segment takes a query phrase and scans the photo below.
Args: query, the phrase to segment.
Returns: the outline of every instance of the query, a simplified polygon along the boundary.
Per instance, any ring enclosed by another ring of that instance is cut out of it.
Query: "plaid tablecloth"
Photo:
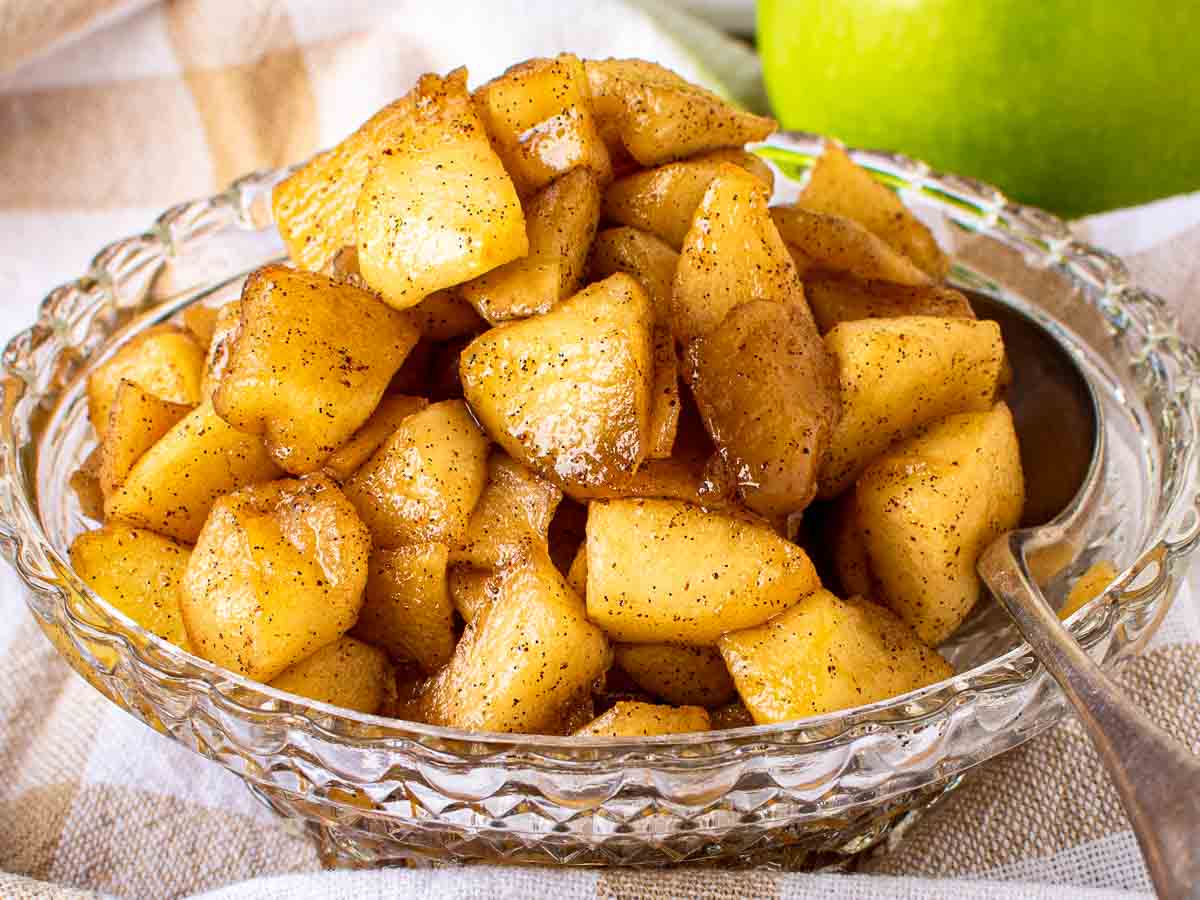
[[[605,0],[575,5],[554,0],[510,3],[359,0],[176,0],[160,3],[119,0],[0,0],[0,327],[9,334],[31,322],[35,303],[55,283],[77,275],[104,242],[140,230],[169,204],[213,192],[244,171],[294,161],[341,137],[424,72],[468,63],[477,82],[518,59],[561,51],[652,57],[694,78],[744,92],[753,86],[754,61],[743,51],[664,4]],[[123,897],[177,897],[229,886],[213,895],[227,898],[423,896],[432,897],[812,897],[1106,897],[1150,889],[1126,820],[1084,733],[1073,721],[976,771],[945,805],[915,828],[895,853],[867,862],[867,874],[849,876],[703,871],[651,872],[471,868],[467,870],[321,873],[314,849],[303,836],[258,805],[235,777],[150,731],[106,702],[60,661],[25,611],[15,577],[5,569],[0,579],[0,897],[80,897],[96,891]],[[1125,255],[1140,281],[1174,303],[1192,339],[1200,335],[1200,194],[1078,223],[1080,234]],[[1200,748],[1200,618],[1195,589],[1175,607],[1148,652],[1122,669],[1120,681],[1169,731]]]

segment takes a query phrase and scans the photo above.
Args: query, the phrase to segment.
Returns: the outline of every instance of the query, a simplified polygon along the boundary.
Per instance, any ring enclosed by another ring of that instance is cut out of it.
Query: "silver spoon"
[[[976,565],[983,580],[1008,611],[1025,640],[1074,705],[1108,771],[1132,825],[1157,893],[1164,898],[1200,898],[1200,759],[1167,734],[1126,697],[1070,635],[1038,587],[1029,562],[1041,554],[1057,555],[1079,545],[1083,527],[1100,499],[1105,448],[1102,412],[1094,393],[1069,353],[1038,322],[983,295],[970,295],[978,317],[1000,323],[1014,376],[1007,398],[1016,422],[1026,480],[1027,505],[1021,528],[1001,535],[986,548]]]

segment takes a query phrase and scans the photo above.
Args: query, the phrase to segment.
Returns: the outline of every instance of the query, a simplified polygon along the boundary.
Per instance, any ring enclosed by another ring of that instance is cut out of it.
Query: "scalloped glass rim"
[[[358,745],[387,747],[394,740],[428,739],[470,746],[469,760],[516,746],[549,751],[559,765],[568,762],[556,749],[595,766],[595,755],[644,749],[657,764],[669,764],[671,751],[679,749],[687,760],[763,741],[780,740],[800,752],[883,730],[909,732],[946,716],[950,710],[1033,679],[1039,668],[1024,644],[936,685],[878,703],[800,721],[693,734],[632,739],[474,733],[359,714],[304,699],[243,678],[190,655],[148,633],[97,597],[79,580],[47,537],[33,506],[25,466],[17,464],[21,426],[5,422],[2,460],[15,485],[6,485],[6,521],[0,524],[0,539],[23,579],[35,591],[58,594],[64,620],[91,640],[113,644],[148,668],[157,667],[139,648],[151,646],[158,657],[205,674],[179,678],[193,690],[210,690],[230,705],[250,712],[278,716],[337,742],[351,735]],[[935,207],[958,226],[1020,249],[1032,265],[1055,269],[1096,295],[1088,298],[1111,322],[1114,334],[1141,334],[1141,360],[1153,370],[1171,369],[1183,409],[1170,426],[1196,435],[1198,352],[1180,339],[1161,299],[1132,286],[1124,266],[1112,255],[1075,241],[1065,223],[1039,210],[1010,204],[997,189],[961,177],[941,175],[900,155],[854,150],[851,156],[909,199],[919,196],[924,207]],[[89,296],[118,283],[109,270],[155,242],[164,257],[209,230],[229,225],[214,210],[249,231],[270,225],[262,193],[286,173],[279,171],[248,176],[219,196],[169,210],[150,233],[112,245],[100,253],[87,277],[56,290],[43,302],[38,325],[13,339],[5,351],[5,404],[11,412],[26,391],[45,380],[24,363],[30,349],[51,335],[67,350],[72,325],[57,307],[70,292]],[[1116,631],[1132,627],[1124,611],[1137,605],[1156,605],[1152,618],[1158,618],[1169,601],[1176,566],[1200,541],[1200,523],[1195,515],[1198,449],[1192,440],[1178,467],[1183,473],[1149,546],[1106,593],[1070,618],[1071,631],[1095,654],[1110,652]],[[772,162],[799,169],[821,152],[822,137],[787,132],[771,139],[759,149]],[[99,604],[124,633],[102,629],[80,618],[62,596],[63,585]],[[165,299],[128,328],[139,327],[147,317],[160,318],[202,295],[182,291],[175,300]],[[79,648],[89,666],[104,667],[85,648]],[[247,695],[265,701],[246,706]],[[1144,624],[1131,632],[1144,634]]]

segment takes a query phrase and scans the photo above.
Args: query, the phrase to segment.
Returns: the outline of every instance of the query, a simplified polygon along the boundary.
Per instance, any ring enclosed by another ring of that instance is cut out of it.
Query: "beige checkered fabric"
[[[0,326],[9,334],[31,322],[35,301],[56,283],[78,274],[105,241],[140,230],[166,205],[213,192],[242,172],[297,160],[342,136],[427,70],[445,70],[465,60],[477,82],[515,60],[569,49],[585,55],[646,55],[702,81],[712,69],[662,30],[649,2],[532,0],[523,3],[360,0],[0,0]],[[1109,897],[1150,888],[1124,817],[1086,737],[1073,722],[980,769],[943,807],[912,830],[894,853],[868,860],[861,875],[819,876],[710,870],[569,872],[518,868],[322,873],[313,847],[296,829],[259,806],[235,777],[152,732],[102,699],[60,661],[25,611],[16,579],[5,569],[0,577],[0,898],[181,897],[208,891],[226,899],[367,896],[616,898],[731,897]],[[1195,340],[1200,333],[1200,194],[1080,223],[1080,232],[1127,256],[1139,279],[1175,303]],[[1121,682],[1170,732],[1198,747],[1200,726],[1200,591],[1192,590],[1174,608],[1148,652],[1123,668]]]

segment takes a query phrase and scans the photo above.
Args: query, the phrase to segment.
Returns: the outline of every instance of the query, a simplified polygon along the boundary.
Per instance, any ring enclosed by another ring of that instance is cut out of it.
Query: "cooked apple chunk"
[[[392,377],[420,336],[408,319],[383,304],[370,293],[317,274],[274,265],[257,270],[246,282],[240,305],[241,324],[231,348],[228,365],[212,398],[217,413],[237,429],[260,435],[280,466],[295,475],[317,470],[370,417]]]
[[[853,162],[842,147],[828,140],[824,150],[811,172],[808,182],[796,201],[798,206],[817,212],[845,217],[856,221],[908,258],[936,281],[943,279],[949,268],[949,260],[938,246],[930,230],[909,211],[896,195]]]
[[[384,395],[369,419],[340,447],[326,461],[322,470],[339,482],[344,482],[354,474],[399,427],[405,419],[427,407],[429,402],[422,398],[401,394]]]
[[[191,646],[183,624],[180,607],[179,588],[190,553],[189,547],[155,533],[120,523],[108,523],[102,528],[80,534],[70,546],[71,567],[95,592],[119,611],[153,633],[190,652]]]
[[[371,546],[369,533],[335,483],[318,473],[300,480],[286,479],[242,489],[221,498],[212,508],[184,573],[180,595],[184,623],[196,652],[205,659],[257,680],[269,682],[289,667],[345,634],[355,622],[362,605]]]
[[[99,476],[100,458],[100,446],[95,446],[76,470],[70,476],[68,482],[81,512],[86,517],[98,521],[103,520],[105,498],[100,486]]]
[[[462,353],[460,370],[466,399],[489,434],[515,459],[561,485],[602,483],[635,471],[647,452],[653,375],[652,346],[653,310],[644,290],[633,277],[620,273],[591,285],[542,316],[498,326],[475,339]]]
[[[585,67],[601,128],[611,130],[640,165],[651,166],[721,147],[739,147],[745,143],[764,139],[778,127],[774,120],[739,110],[713,93],[689,82],[659,65],[639,59],[586,60]]]
[[[587,565],[586,542],[580,544],[565,575],[567,582],[578,595],[586,600],[587,582]]]
[[[554,181],[531,198],[524,209],[529,246],[528,254],[503,265],[461,286],[462,295],[490,323],[545,313],[561,300],[573,294],[580,287],[588,253],[599,221],[600,195],[595,176],[587,169],[577,169]]]
[[[465,537],[470,516],[486,484],[488,441],[461,400],[436,403],[408,416],[372,456],[345,485],[346,494],[370,530],[377,547],[392,547],[414,543],[443,543],[457,546]]]
[[[291,259],[302,269],[317,271],[342,247],[355,242],[354,218],[355,206],[369,171],[382,150],[398,142],[406,132],[414,112],[415,98],[422,93],[419,85],[413,92],[383,108],[337,146],[318,154],[274,189],[272,199],[273,217]],[[433,79],[440,82],[436,76],[426,76],[421,80]]]
[[[1108,589],[1117,578],[1119,573],[1112,561],[1101,559],[1093,563],[1073,584],[1059,611],[1059,618],[1065,620]]]
[[[206,351],[200,388],[201,401],[211,403],[212,398],[228,366],[233,345],[241,326],[240,298],[225,304],[218,308],[214,324],[214,330]]]
[[[508,172],[522,195],[536,191],[570,170],[584,167],[603,183],[611,178],[611,165],[607,149],[592,115],[590,90],[583,64],[573,54],[562,54],[553,59],[534,58],[513,66],[475,91],[476,107]]]
[[[805,279],[805,295],[819,329],[823,335],[842,322],[874,318],[892,318],[915,315],[945,317],[975,318],[972,308],[964,295],[957,290],[937,285],[907,286],[878,281],[864,282],[849,278]]]
[[[749,508],[770,518],[802,510],[815,496],[819,466],[830,446],[840,415],[839,383],[835,363],[807,313],[796,304],[755,301],[736,306],[710,334],[692,343],[687,353],[691,387],[706,426],[726,466],[735,476],[739,493]]]
[[[772,207],[772,219],[798,266],[806,276],[812,272],[848,275],[861,280],[876,280],[911,286],[930,285],[930,277],[905,256],[854,220],[840,216],[814,212],[798,206]]]
[[[465,70],[458,70],[442,80],[427,76],[418,87],[417,114],[401,140],[380,152],[364,182],[355,210],[355,227],[359,266],[366,283],[396,309],[410,308],[435,291],[457,285],[528,253],[524,215],[514,185],[491,144],[467,93]]]
[[[872,571],[859,519],[854,491],[850,490],[841,495],[827,512],[824,524],[824,536],[829,556],[843,595],[848,596],[858,595],[878,598],[880,594],[879,586]]]
[[[672,325],[676,338],[684,344],[713,330],[735,306],[754,300],[790,303],[803,301],[803,291],[793,262],[769,214],[767,190],[760,180],[737,166],[722,163],[702,199],[684,241],[672,289]]]
[[[497,596],[499,584],[499,576],[492,570],[482,570],[464,566],[451,566],[448,571],[448,588],[454,608],[468,625],[474,622],[483,610],[487,608]]]
[[[363,607],[353,631],[354,635],[384,649],[396,660],[413,659],[429,675],[450,660],[456,641],[453,607],[447,585],[448,548],[443,544],[417,544],[393,549],[375,549],[372,554]]]
[[[822,589],[805,597],[781,615],[760,626],[724,635],[718,643],[743,702],[757,724],[784,722],[855,707],[911,691],[951,676],[954,672],[942,657],[924,645],[908,626],[887,609],[857,597],[847,602]]]
[[[605,713],[573,732],[576,737],[638,737],[707,731],[711,728],[708,713],[700,706],[686,706],[676,707],[641,702],[623,701],[617,703]]]
[[[211,343],[215,330],[219,308],[196,303],[187,307],[182,311],[181,318],[185,329],[193,338],[201,348],[207,348]]]
[[[342,637],[287,668],[270,682],[272,687],[327,704],[368,714],[377,714],[395,692],[395,672],[383,651],[351,637]]]
[[[670,500],[619,500],[590,503],[587,527],[587,605],[589,617],[615,640],[633,643],[681,642],[696,645],[711,645],[723,633],[762,623],[820,586],[815,569],[802,549],[778,536],[769,526]]]
[[[681,408],[679,384],[679,361],[674,338],[668,327],[656,327],[654,331],[654,375],[652,390],[647,459],[665,459],[671,456],[676,435]]]
[[[582,603],[545,555],[535,553],[501,571],[496,598],[465,632],[449,664],[434,677],[421,700],[423,719],[434,724],[486,731],[538,733],[554,726],[570,708],[586,697],[593,682],[609,667],[612,652],[602,631],[587,620]]]
[[[543,552],[548,552],[548,532],[550,524],[562,496],[560,489],[513,460],[501,451],[495,451],[489,460],[487,485],[472,512],[462,544],[451,551],[451,562],[464,564],[483,569],[501,566],[527,553],[535,543]]]
[[[433,341],[443,341],[484,330],[486,324],[472,306],[455,289],[437,290],[404,312],[423,338]],[[370,289],[361,273],[358,260],[358,251],[355,245],[343,246],[322,268],[320,272],[338,281],[364,289]]]
[[[835,429],[831,448],[820,475],[819,493],[823,497],[834,497],[852,484],[864,468],[891,444],[913,433],[918,427],[956,412],[989,410],[995,399],[1005,358],[999,326],[994,322],[955,318],[913,316],[888,319],[871,319],[840,323],[825,336],[825,344],[837,360],[841,390],[842,416]]]
[[[769,166],[759,157],[740,149],[722,149],[628,175],[611,184],[604,194],[604,214],[606,219],[623,225],[635,227],[658,237],[676,250],[681,248],[695,213],[710,183],[718,173],[722,164],[731,164],[743,169],[760,180],[769,196],[773,186],[773,174]]]
[[[446,289],[429,295],[407,311],[410,319],[424,338],[434,341],[445,341],[486,330],[487,324],[475,309],[461,294],[457,289]]]
[[[196,540],[215,501],[223,495],[242,487],[277,477],[281,473],[259,437],[236,430],[216,414],[209,403],[203,403],[184,417],[138,459],[118,489],[106,499],[105,511],[107,518],[120,520],[188,542]]]
[[[614,661],[643,690],[672,704],[683,706],[715,707],[727,702],[735,696],[734,686],[719,652],[712,646],[697,647],[680,644],[662,643],[658,644],[622,644],[614,646]]]
[[[159,398],[132,381],[122,380],[111,404],[108,422],[102,433],[99,454],[98,478],[100,487],[105,496],[114,492],[123,482],[138,459],[193,408],[188,405],[175,403]]]
[[[671,322],[671,293],[680,255],[654,235],[636,228],[623,226],[603,230],[598,234],[592,247],[591,274],[594,279],[602,279],[618,272],[625,272],[636,278],[645,290],[654,308],[656,322],[661,326]]]
[[[880,599],[906,621],[927,644],[934,646],[949,637],[975,605],[983,588],[975,564],[984,547],[997,535],[1018,525],[1024,501],[1024,485],[1016,434],[1008,407],[1002,402],[990,410],[949,416],[894,447],[868,467],[856,484],[855,497],[859,523],[872,570],[880,586]]]
[[[116,353],[89,375],[87,385],[89,419],[98,434],[102,433],[108,422],[112,403],[122,380],[132,381],[150,393],[168,402],[193,405],[200,401],[204,351],[189,334],[172,325],[161,325],[150,328],[134,337],[118,349]]]

